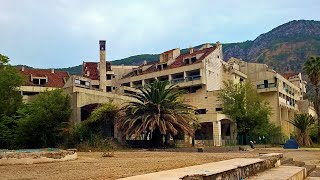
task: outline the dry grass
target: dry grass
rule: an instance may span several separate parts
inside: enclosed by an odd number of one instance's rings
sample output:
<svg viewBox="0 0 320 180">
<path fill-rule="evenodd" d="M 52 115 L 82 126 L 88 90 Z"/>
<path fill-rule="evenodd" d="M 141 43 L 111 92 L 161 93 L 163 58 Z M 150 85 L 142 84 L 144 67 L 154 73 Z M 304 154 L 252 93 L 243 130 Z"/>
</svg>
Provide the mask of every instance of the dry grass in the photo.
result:
<svg viewBox="0 0 320 180">
<path fill-rule="evenodd" d="M 18 165 L 0 166 L 0 179 L 62 179 L 116 179 L 118 178 L 170 169 L 206 163 L 228 159 L 242 157 L 257 157 L 259 152 L 263 152 L 260 150 L 259 151 L 227 153 L 194 153 L 160 152 L 138 151 L 116 152 L 114 153 L 114 157 L 105 158 L 101 156 L 101 152 L 93 152 L 89 153 L 79 152 L 77 161 L 41 164 L 25 165 Z M 311 151 L 289 151 L 285 153 L 295 158 L 299 157 L 299 159 L 317 161 L 319 164 L 320 155 L 320 151 L 315 152 Z M 264 153 L 267 150 L 263 150 Z"/>
</svg>

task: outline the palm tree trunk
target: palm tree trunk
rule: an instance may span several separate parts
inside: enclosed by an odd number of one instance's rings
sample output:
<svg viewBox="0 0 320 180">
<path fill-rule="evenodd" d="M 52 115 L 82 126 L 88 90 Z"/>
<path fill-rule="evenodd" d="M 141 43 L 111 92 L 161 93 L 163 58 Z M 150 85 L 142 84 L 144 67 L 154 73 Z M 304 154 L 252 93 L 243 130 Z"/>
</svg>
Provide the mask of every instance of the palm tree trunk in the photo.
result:
<svg viewBox="0 0 320 180">
<path fill-rule="evenodd" d="M 320 125 L 319 127 L 320 123 L 320 115 L 319 100 L 320 100 L 319 97 L 319 87 L 316 87 L 315 90 L 314 106 L 317 116 L 318 130 L 318 143 L 320 140 Z"/>
</svg>

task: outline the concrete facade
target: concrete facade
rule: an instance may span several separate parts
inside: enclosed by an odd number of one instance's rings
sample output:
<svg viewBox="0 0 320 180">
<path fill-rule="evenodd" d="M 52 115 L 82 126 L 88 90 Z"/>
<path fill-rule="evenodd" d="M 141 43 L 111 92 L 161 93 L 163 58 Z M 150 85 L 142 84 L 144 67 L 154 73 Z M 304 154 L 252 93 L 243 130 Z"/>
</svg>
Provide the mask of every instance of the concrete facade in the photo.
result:
<svg viewBox="0 0 320 180">
<path fill-rule="evenodd" d="M 239 65 L 239 70 L 247 75 L 249 81 L 253 83 L 254 86 L 256 86 L 257 90 L 264 99 L 269 102 L 269 103 L 272 108 L 272 114 L 270 120 L 276 125 L 281 127 L 284 134 L 288 137 L 295 131 L 295 127 L 287 121 L 293 119 L 296 114 L 304 113 L 308 113 L 312 115 L 316 115 L 312 106 L 307 100 L 303 100 L 303 96 L 306 92 L 306 82 L 302 78 L 301 73 L 288 73 L 280 74 L 276 72 L 265 64 L 255 63 L 251 63 L 235 58 L 231 58 L 227 63 Z"/>
<path fill-rule="evenodd" d="M 220 146 L 227 144 L 236 143 L 236 132 L 235 125 L 231 119 L 226 115 L 222 113 L 222 103 L 219 99 L 218 94 L 224 87 L 223 81 L 231 81 L 235 83 L 241 83 L 242 81 L 249 80 L 257 87 L 257 91 L 269 102 L 273 110 L 271 121 L 282 128 L 283 132 L 288 136 L 295 131 L 294 127 L 286 121 L 293 118 L 295 114 L 302 113 L 308 113 L 314 115 L 314 110 L 307 100 L 303 100 L 303 96 L 306 91 L 306 82 L 302 80 L 301 73 L 298 74 L 282 75 L 274 71 L 264 64 L 246 62 L 239 59 L 232 58 L 227 62 L 223 61 L 222 45 L 218 42 L 213 46 L 209 44 L 205 44 L 199 49 L 190 48 L 188 53 L 181 54 L 179 47 L 168 51 L 161 54 L 158 62 L 151 63 L 145 62 L 139 66 L 111 66 L 111 62 L 106 62 L 106 54 L 105 41 L 99 41 L 99 48 L 100 58 L 99 62 L 83 62 L 82 76 L 68 76 L 68 79 L 63 76 L 59 86 L 30 85 L 21 87 L 21 92 L 41 92 L 47 90 L 52 90 L 58 88 L 63 88 L 65 92 L 71 96 L 72 114 L 70 122 L 78 123 L 86 119 L 90 110 L 94 109 L 99 104 L 105 103 L 111 100 L 120 106 L 135 100 L 124 95 L 132 93 L 138 93 L 135 87 L 144 85 L 155 80 L 164 81 L 168 81 L 177 88 L 186 90 L 188 93 L 184 94 L 185 102 L 197 108 L 199 115 L 201 128 L 196 133 L 194 143 L 199 145 Z M 181 141 L 189 145 L 193 143 L 191 138 L 185 136 Z M 42 76 L 46 81 L 50 82 L 51 76 Z M 30 96 L 24 96 L 24 100 L 31 100 Z"/>
</svg>

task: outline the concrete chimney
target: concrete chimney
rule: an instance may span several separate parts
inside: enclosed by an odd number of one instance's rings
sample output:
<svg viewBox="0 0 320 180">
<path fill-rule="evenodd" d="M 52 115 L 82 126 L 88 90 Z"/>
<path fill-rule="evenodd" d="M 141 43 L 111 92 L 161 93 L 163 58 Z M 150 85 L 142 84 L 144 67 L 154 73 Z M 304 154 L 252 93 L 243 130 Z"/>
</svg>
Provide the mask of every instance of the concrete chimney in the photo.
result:
<svg viewBox="0 0 320 180">
<path fill-rule="evenodd" d="M 193 47 L 189 47 L 189 52 L 191 55 L 194 51 L 194 48 Z"/>
<path fill-rule="evenodd" d="M 147 60 L 144 60 L 143 65 L 147 65 Z"/>
<path fill-rule="evenodd" d="M 21 68 L 21 71 L 25 71 L 25 67 L 23 65 Z"/>
<path fill-rule="evenodd" d="M 51 71 L 52 75 L 54 73 L 54 69 L 52 67 Z"/>
<path fill-rule="evenodd" d="M 100 49 L 100 61 L 99 65 L 100 77 L 100 89 L 104 92 L 106 92 L 106 84 L 107 86 L 106 77 L 106 55 L 105 46 L 106 42 L 105 40 L 101 40 L 99 41 Z"/>
</svg>

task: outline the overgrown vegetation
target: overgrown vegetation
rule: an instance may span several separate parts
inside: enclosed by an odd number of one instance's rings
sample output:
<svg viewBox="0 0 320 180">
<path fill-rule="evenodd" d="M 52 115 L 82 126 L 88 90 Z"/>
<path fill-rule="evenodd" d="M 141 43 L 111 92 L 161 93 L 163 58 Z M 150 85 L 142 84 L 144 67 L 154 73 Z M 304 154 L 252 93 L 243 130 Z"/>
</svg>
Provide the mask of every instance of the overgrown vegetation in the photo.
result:
<svg viewBox="0 0 320 180">
<path fill-rule="evenodd" d="M 308 114 L 297 114 L 293 119 L 288 121 L 290 123 L 295 126 L 298 130 L 297 137 L 296 136 L 297 141 L 300 146 L 310 146 L 313 144 L 312 140 L 309 135 L 310 131 L 312 127 L 315 122 L 315 118 L 312 116 Z"/>
<path fill-rule="evenodd" d="M 277 137 L 282 135 L 280 128 L 271 123 L 269 119 L 272 109 L 266 101 L 264 101 L 250 82 L 238 83 L 234 84 L 231 80 L 227 82 L 224 82 L 225 88 L 220 92 L 219 96 L 223 103 L 223 113 L 229 115 L 236 123 L 238 136 L 249 136 L 264 137 L 269 138 L 272 136 Z"/>
<path fill-rule="evenodd" d="M 71 112 L 69 98 L 68 96 L 63 94 L 62 90 L 56 90 L 48 92 L 43 92 L 36 96 L 32 102 L 26 104 L 22 103 L 22 97 L 18 89 L 21 86 L 23 79 L 14 67 L 9 64 L 9 58 L 0 54 L 0 100 L 1 101 L 0 108 L 0 148 L 31 148 L 52 147 L 56 147 L 61 142 L 62 138 L 60 135 L 60 130 L 66 126 Z"/>
<path fill-rule="evenodd" d="M 102 104 L 92 111 L 90 117 L 86 120 L 78 124 L 69 126 L 69 127 L 64 129 L 63 133 L 65 138 L 64 146 L 69 147 L 76 147 L 81 150 L 85 151 L 90 150 L 108 151 L 112 150 L 111 140 L 114 136 L 114 131 L 113 127 L 119 110 L 117 105 L 110 101 L 108 103 Z"/>
<path fill-rule="evenodd" d="M 317 116 L 318 135 L 318 141 L 320 138 L 320 57 L 310 57 L 305 63 L 303 68 L 306 74 L 307 74 L 310 81 L 314 87 L 314 91 L 315 91 L 313 98 L 312 96 L 311 98 L 313 102 L 314 106 Z"/>
<path fill-rule="evenodd" d="M 122 132 L 124 136 L 134 137 L 138 137 L 143 134 L 146 140 L 150 138 L 152 146 L 156 147 L 163 146 L 163 137 L 167 140 L 170 136 L 173 137 L 179 133 L 177 132 L 182 132 L 191 136 L 194 136 L 194 128 L 193 124 L 197 124 L 197 117 L 195 113 L 195 108 L 183 102 L 182 95 L 183 91 L 175 89 L 172 85 L 169 87 L 169 82 L 165 81 L 163 82 L 157 81 L 138 88 L 141 93 L 134 95 L 129 95 L 138 101 L 131 102 L 121 110 L 121 116 L 117 122 L 117 129 Z"/>
</svg>

